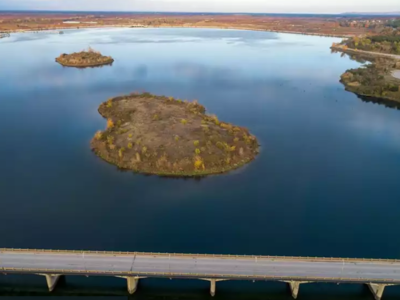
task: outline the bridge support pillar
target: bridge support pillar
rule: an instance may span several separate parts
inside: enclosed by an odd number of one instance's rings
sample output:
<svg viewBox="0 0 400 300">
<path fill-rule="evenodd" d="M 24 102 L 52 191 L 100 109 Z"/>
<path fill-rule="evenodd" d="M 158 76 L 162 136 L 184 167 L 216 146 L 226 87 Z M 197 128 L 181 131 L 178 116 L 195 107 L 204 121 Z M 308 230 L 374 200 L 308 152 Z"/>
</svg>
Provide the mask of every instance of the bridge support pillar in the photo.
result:
<svg viewBox="0 0 400 300">
<path fill-rule="evenodd" d="M 127 280 L 127 289 L 129 293 L 130 294 L 134 294 L 136 291 L 138 283 L 140 278 L 144 278 L 142 277 L 134 277 L 130 276 L 124 277 L 119 276 L 117 277 L 123 278 Z"/>
<path fill-rule="evenodd" d="M 51 293 L 55 288 L 58 281 L 61 275 L 55 274 L 39 274 L 37 275 L 45 276 L 48 288 Z"/>
<path fill-rule="evenodd" d="M 216 292 L 216 282 L 221 281 L 227 280 L 225 279 L 215 279 L 199 278 L 202 280 L 211 282 L 210 283 L 210 294 L 213 298 L 215 296 Z"/>
<path fill-rule="evenodd" d="M 390 286 L 392 284 L 379 284 L 369 283 L 367 284 L 370 290 L 374 296 L 375 300 L 381 300 L 384 290 L 386 286 Z"/>
<path fill-rule="evenodd" d="M 309 282 L 293 281 L 284 281 L 289 284 L 291 290 L 292 296 L 294 299 L 298 299 L 297 298 L 299 291 L 300 284 L 308 283 Z"/>
</svg>

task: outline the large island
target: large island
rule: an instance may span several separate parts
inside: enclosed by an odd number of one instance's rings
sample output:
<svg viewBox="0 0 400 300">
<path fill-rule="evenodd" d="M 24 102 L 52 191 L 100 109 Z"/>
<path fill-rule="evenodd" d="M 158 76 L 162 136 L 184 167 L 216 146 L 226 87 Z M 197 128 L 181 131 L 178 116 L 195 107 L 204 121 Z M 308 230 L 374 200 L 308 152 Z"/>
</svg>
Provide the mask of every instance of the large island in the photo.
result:
<svg viewBox="0 0 400 300">
<path fill-rule="evenodd" d="M 86 51 L 77 52 L 70 54 L 62 54 L 56 58 L 56 62 L 57 62 L 64 66 L 71 67 L 85 68 L 86 67 L 93 67 L 112 64 L 115 60 L 109 56 L 104 56 L 99 52 L 90 48 Z"/>
<path fill-rule="evenodd" d="M 91 142 L 91 146 L 95 153 L 105 160 L 121 168 L 148 174 L 155 174 L 165 176 L 199 176 L 222 173 L 241 167 L 255 158 L 259 151 L 259 146 L 256 138 L 245 128 L 220 121 L 215 115 L 205 115 L 205 108 L 196 101 L 190 102 L 163 96 L 156 96 L 148 93 L 138 94 L 134 93 L 129 95 L 113 98 L 101 104 L 98 112 L 107 119 L 107 129 L 96 133 Z"/>
</svg>

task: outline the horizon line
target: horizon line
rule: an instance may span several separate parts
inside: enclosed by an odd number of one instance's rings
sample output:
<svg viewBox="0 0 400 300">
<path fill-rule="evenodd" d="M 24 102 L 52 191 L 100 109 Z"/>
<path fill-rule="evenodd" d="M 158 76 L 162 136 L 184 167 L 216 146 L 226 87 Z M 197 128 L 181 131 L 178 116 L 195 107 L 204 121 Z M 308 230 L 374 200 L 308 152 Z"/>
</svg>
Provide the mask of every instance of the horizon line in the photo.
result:
<svg viewBox="0 0 400 300">
<path fill-rule="evenodd" d="M 394 15 L 400 15 L 400 11 L 378 12 L 365 12 L 361 11 L 353 12 L 340 12 L 336 13 L 330 12 L 320 12 L 316 13 L 310 12 L 226 12 L 194 11 L 156 11 L 142 10 L 144 11 L 136 10 L 138 11 L 132 10 L 61 10 L 39 9 L 0 9 L 0 12 L 64 12 L 83 13 L 87 12 L 98 13 L 145 13 L 160 14 L 164 13 L 175 14 L 173 13 L 182 14 L 240 14 L 265 14 L 280 15 L 284 14 L 289 15 L 299 14 L 306 15 L 361 15 L 359 14 L 368 15 L 380 16 L 387 15 L 387 16 Z"/>
</svg>

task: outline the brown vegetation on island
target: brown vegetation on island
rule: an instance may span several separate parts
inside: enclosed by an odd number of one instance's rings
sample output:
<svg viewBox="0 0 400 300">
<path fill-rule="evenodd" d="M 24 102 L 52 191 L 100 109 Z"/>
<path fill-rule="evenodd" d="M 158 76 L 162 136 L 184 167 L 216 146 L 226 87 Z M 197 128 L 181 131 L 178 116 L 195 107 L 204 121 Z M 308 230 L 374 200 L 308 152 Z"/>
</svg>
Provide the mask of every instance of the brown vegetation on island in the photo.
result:
<svg viewBox="0 0 400 300">
<path fill-rule="evenodd" d="M 105 160 L 121 168 L 132 170 L 142 173 L 166 176 L 201 176 L 226 172 L 244 165 L 254 159 L 259 150 L 257 139 L 245 128 L 220 121 L 217 117 L 205 114 L 205 108 L 196 101 L 189 102 L 164 96 L 156 96 L 148 93 L 138 94 L 134 93 L 129 95 L 113 98 L 101 104 L 98 112 L 107 119 L 107 127 L 105 131 L 98 131 L 90 143 L 94 152 Z"/>
<path fill-rule="evenodd" d="M 57 62 L 64 66 L 75 67 L 92 67 L 105 65 L 112 64 L 114 61 L 112 57 L 108 56 L 104 56 L 99 52 L 89 47 L 86 51 L 77 52 L 70 54 L 62 54 L 56 59 L 56 63 Z"/>
</svg>

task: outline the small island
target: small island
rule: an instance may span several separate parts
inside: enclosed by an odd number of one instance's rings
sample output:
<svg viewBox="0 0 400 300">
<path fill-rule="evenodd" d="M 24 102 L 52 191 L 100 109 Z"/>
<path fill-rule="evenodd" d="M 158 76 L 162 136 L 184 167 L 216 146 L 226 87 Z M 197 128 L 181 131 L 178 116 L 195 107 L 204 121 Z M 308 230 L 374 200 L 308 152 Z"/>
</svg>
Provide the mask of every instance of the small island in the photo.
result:
<svg viewBox="0 0 400 300">
<path fill-rule="evenodd" d="M 64 66 L 71 67 L 83 68 L 88 67 L 94 67 L 98 66 L 109 65 L 113 63 L 114 59 L 109 56 L 103 56 L 100 52 L 96 51 L 89 47 L 89 49 L 85 51 L 77 52 L 70 54 L 62 54 L 56 58 L 56 62 Z"/>
<path fill-rule="evenodd" d="M 170 97 L 153 95 L 149 93 L 133 93 L 129 95 L 112 98 L 101 104 L 98 110 L 101 115 L 107 119 L 107 127 L 105 131 L 98 131 L 91 142 L 91 147 L 96 154 L 108 162 L 121 168 L 141 173 L 165 176 L 190 177 L 224 173 L 242 166 L 253 160 L 259 152 L 259 145 L 257 139 L 245 128 L 220 121 L 217 116 L 205 114 L 205 108 L 196 101 L 190 102 Z"/>
</svg>

